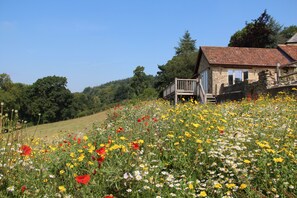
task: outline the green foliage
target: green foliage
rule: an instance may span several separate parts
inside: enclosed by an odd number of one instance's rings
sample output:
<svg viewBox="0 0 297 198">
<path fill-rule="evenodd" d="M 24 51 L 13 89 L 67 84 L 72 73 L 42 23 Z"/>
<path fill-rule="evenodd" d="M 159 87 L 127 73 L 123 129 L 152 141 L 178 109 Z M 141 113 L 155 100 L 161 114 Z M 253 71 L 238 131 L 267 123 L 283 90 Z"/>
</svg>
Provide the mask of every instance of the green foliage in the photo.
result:
<svg viewBox="0 0 297 198">
<path fill-rule="evenodd" d="M 197 58 L 197 50 L 195 44 L 196 40 L 192 39 L 189 32 L 187 30 L 184 35 L 180 40 L 178 45 L 180 46 L 176 47 L 175 46 L 176 52 L 176 56 L 173 56 L 171 60 L 167 60 L 169 61 L 165 64 L 163 65 L 158 65 L 159 70 L 156 77 L 155 83 L 155 87 L 159 94 L 164 90 L 164 88 L 174 81 L 174 78 L 192 78 L 194 72 L 196 60 Z"/>
<path fill-rule="evenodd" d="M 150 92 L 153 93 L 154 91 L 153 84 L 154 86 L 154 77 L 149 75 L 146 75 L 144 71 L 144 67 L 142 66 L 137 66 L 135 70 L 133 71 L 134 75 L 131 80 L 131 85 L 130 83 L 134 96 L 134 97 L 138 97 L 144 99 L 146 99 L 151 98 L 147 95 L 149 91 Z M 153 95 L 152 97 L 154 97 Z M 145 92 L 147 93 L 144 93 Z"/>
<path fill-rule="evenodd" d="M 230 41 L 228 46 L 235 47 L 246 47 L 267 48 L 276 47 L 277 43 L 278 35 L 281 29 L 281 27 L 265 10 L 258 18 L 249 23 L 246 23 L 246 25 L 243 29 L 238 31 L 233 35 L 231 36 Z"/>
<path fill-rule="evenodd" d="M 291 25 L 293 26 L 285 27 L 279 34 L 278 42 L 279 44 L 283 44 L 287 41 L 297 33 L 297 26 L 295 25 Z"/>
<path fill-rule="evenodd" d="M 197 52 L 192 52 L 192 53 L 175 56 L 165 64 L 163 65 L 159 65 L 158 67 L 160 71 L 158 71 L 156 79 L 156 86 L 158 91 L 161 91 L 172 82 L 174 81 L 174 78 L 192 78 L 194 72 L 197 56 Z"/>
<path fill-rule="evenodd" d="M 9 75 L 4 73 L 3 73 L 1 74 L 0 75 L 0 89 L 6 91 L 10 89 L 12 85 L 12 82 Z"/>
<path fill-rule="evenodd" d="M 197 49 L 195 44 L 196 42 L 196 40 L 193 40 L 190 35 L 189 31 L 186 31 L 183 37 L 184 38 L 181 38 L 179 43 L 178 45 L 180 46 L 176 47 L 175 46 L 176 54 L 176 55 L 180 55 L 189 54 L 195 52 Z"/>
<path fill-rule="evenodd" d="M 70 107 L 73 97 L 71 93 L 66 87 L 67 83 L 67 79 L 64 77 L 53 76 L 49 76 L 38 80 L 29 88 L 28 92 L 27 111 L 26 110 L 27 115 L 33 116 L 33 120 L 30 120 L 36 122 L 39 113 L 43 114 L 41 118 L 41 123 L 45 123 L 57 121 L 65 119 L 70 119 L 71 115 L 68 109 Z"/>
</svg>

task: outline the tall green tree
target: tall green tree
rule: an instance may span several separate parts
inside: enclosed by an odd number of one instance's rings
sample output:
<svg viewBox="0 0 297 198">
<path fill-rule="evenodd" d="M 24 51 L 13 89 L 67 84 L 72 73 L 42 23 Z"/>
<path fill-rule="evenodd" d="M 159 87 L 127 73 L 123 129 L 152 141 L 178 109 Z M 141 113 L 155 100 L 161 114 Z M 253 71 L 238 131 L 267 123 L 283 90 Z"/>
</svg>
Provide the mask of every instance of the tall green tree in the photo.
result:
<svg viewBox="0 0 297 198">
<path fill-rule="evenodd" d="M 166 63 L 166 64 L 158 66 L 159 70 L 157 73 L 156 80 L 155 88 L 157 89 L 160 94 L 164 89 L 164 88 L 174 81 L 174 78 L 191 78 L 193 75 L 195 67 L 195 65 L 197 57 L 197 50 L 195 44 L 196 40 L 192 39 L 189 32 L 187 31 L 186 31 L 182 39 L 181 38 L 178 44 L 178 47 L 175 47 L 176 51 L 176 55 L 172 57 L 173 58 Z"/>
<path fill-rule="evenodd" d="M 148 80 L 147 76 L 144 71 L 145 68 L 142 66 L 137 66 L 135 70 L 133 71 L 134 75 L 131 80 L 131 86 L 135 95 L 135 96 L 139 96 L 144 90 L 145 89 L 147 88 L 149 84 L 148 85 Z"/>
<path fill-rule="evenodd" d="M 187 30 L 183 36 L 180 40 L 178 44 L 178 47 L 175 47 L 176 53 L 176 55 L 182 55 L 191 53 L 197 50 L 196 45 L 196 40 L 192 39 L 190 34 L 188 30 Z"/>
<path fill-rule="evenodd" d="M 252 22 L 248 23 L 246 23 L 246 25 L 243 29 L 238 31 L 233 35 L 231 36 L 230 41 L 228 46 L 235 47 L 249 47 L 264 48 L 268 48 L 277 47 L 278 35 L 282 27 L 280 26 L 278 22 L 277 22 L 268 14 L 266 10 L 256 19 L 252 20 Z"/>
<path fill-rule="evenodd" d="M 42 123 L 46 123 L 53 122 L 61 120 L 68 119 L 72 116 L 68 113 L 71 113 L 66 109 L 71 106 L 73 96 L 70 91 L 66 86 L 67 84 L 67 77 L 49 76 L 44 78 L 37 80 L 30 88 L 28 92 L 28 104 L 27 108 L 26 113 L 31 116 L 32 121 L 36 122 L 39 113 L 41 113 L 41 118 Z"/>
<path fill-rule="evenodd" d="M 3 74 L 0 74 L 0 89 L 4 90 L 5 91 L 9 90 L 11 87 L 13 83 L 9 75 L 5 73 L 1 73 Z"/>
</svg>

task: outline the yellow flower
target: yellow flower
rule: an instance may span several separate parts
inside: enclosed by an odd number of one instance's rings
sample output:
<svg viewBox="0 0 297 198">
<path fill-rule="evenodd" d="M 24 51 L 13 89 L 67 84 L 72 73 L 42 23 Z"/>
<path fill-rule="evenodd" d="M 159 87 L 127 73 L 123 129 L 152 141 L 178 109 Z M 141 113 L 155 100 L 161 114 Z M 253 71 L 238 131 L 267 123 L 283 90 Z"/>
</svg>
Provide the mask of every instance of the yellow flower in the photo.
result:
<svg viewBox="0 0 297 198">
<path fill-rule="evenodd" d="M 144 140 L 140 139 L 137 141 L 139 144 L 143 144 L 144 142 Z"/>
<path fill-rule="evenodd" d="M 201 144 L 203 141 L 199 139 L 196 139 L 196 143 Z"/>
<path fill-rule="evenodd" d="M 272 149 L 267 149 L 265 150 L 269 153 L 273 153 L 274 155 L 275 151 Z"/>
<path fill-rule="evenodd" d="M 92 161 L 88 161 L 89 166 L 90 165 L 94 165 L 94 163 Z"/>
<path fill-rule="evenodd" d="M 81 149 L 79 149 L 78 152 L 81 153 L 84 151 Z"/>
<path fill-rule="evenodd" d="M 280 163 L 284 161 L 284 159 L 280 157 L 281 158 L 273 158 L 273 161 L 277 163 L 279 162 Z"/>
<path fill-rule="evenodd" d="M 214 185 L 214 188 L 218 189 L 223 187 L 222 186 L 220 183 L 218 183 Z"/>
<path fill-rule="evenodd" d="M 58 148 L 55 147 L 49 146 L 52 151 L 54 151 Z"/>
<path fill-rule="evenodd" d="M 71 152 L 70 155 L 73 159 L 75 157 L 75 153 Z"/>
<path fill-rule="evenodd" d="M 167 137 L 169 138 L 173 138 L 175 136 L 172 134 L 168 134 Z"/>
<path fill-rule="evenodd" d="M 194 189 L 194 187 L 192 183 L 188 183 L 190 184 L 188 186 L 190 190 Z"/>
<path fill-rule="evenodd" d="M 249 164 L 251 163 L 251 161 L 246 159 L 245 158 L 244 163 Z"/>
<path fill-rule="evenodd" d="M 122 136 L 121 135 L 120 140 L 127 140 L 127 138 L 126 138 Z"/>
<path fill-rule="evenodd" d="M 193 127 L 198 128 L 200 125 L 201 124 L 193 123 L 192 122 L 192 126 L 195 126 Z"/>
<path fill-rule="evenodd" d="M 66 192 L 66 188 L 63 186 L 59 186 L 58 188 L 61 193 Z"/>
<path fill-rule="evenodd" d="M 60 176 L 61 175 L 65 173 L 65 171 L 64 170 L 60 170 L 59 174 L 60 172 Z"/>
<path fill-rule="evenodd" d="M 207 195 L 208 194 L 204 191 L 201 191 L 199 195 L 197 196 L 202 197 L 206 197 Z"/>
<path fill-rule="evenodd" d="M 93 153 L 94 149 L 95 151 L 95 146 L 91 145 L 88 150 L 89 153 Z"/>
<path fill-rule="evenodd" d="M 81 161 L 79 162 L 83 161 L 84 157 L 85 158 L 84 154 L 82 154 L 78 157 L 78 161 Z"/>
<path fill-rule="evenodd" d="M 239 188 L 241 189 L 245 189 L 247 186 L 247 185 L 243 183 L 244 184 L 241 184 Z"/>
<path fill-rule="evenodd" d="M 87 136 L 83 136 L 83 140 L 87 141 L 88 139 L 88 137 Z"/>
<path fill-rule="evenodd" d="M 174 144 L 175 146 L 179 145 L 179 142 L 175 142 Z"/>
<path fill-rule="evenodd" d="M 185 136 L 189 138 L 192 136 L 189 132 L 185 132 Z"/>
<path fill-rule="evenodd" d="M 226 184 L 226 187 L 230 189 L 235 188 L 237 186 L 233 183 L 229 184 Z"/>
</svg>

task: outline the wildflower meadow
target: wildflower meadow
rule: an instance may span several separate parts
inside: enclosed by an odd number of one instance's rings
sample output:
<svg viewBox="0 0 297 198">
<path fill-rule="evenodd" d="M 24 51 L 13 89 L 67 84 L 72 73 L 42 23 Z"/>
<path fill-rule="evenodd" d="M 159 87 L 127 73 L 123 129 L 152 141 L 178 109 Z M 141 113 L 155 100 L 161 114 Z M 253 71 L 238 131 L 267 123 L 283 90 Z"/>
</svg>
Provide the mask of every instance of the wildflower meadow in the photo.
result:
<svg viewBox="0 0 297 198">
<path fill-rule="evenodd" d="M 289 96 L 285 94 L 281 94 L 274 98 L 262 97 L 256 100 L 245 100 L 238 102 L 229 102 L 218 104 L 203 105 L 195 101 L 191 101 L 172 106 L 166 101 L 161 100 L 119 105 L 110 110 L 108 117 L 104 124 L 95 127 L 89 133 L 83 134 L 75 131 L 51 143 L 44 142 L 40 139 L 25 137 L 16 139 L 9 136 L 1 136 L 0 151 L 0 197 L 95 197 L 99 198 L 128 197 L 239 197 L 288 197 L 295 198 L 297 194 L 297 154 L 297 96 Z"/>
</svg>

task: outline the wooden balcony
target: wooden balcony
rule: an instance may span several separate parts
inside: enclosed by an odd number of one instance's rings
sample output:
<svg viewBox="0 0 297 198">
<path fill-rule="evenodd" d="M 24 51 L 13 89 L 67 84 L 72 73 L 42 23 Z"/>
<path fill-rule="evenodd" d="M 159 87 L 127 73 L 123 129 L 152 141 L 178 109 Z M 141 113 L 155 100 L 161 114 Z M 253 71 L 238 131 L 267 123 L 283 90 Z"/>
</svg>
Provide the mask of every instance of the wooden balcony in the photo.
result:
<svg viewBox="0 0 297 198">
<path fill-rule="evenodd" d="M 174 104 L 177 104 L 177 101 L 178 95 L 189 96 L 199 96 L 202 103 L 205 103 L 206 101 L 206 95 L 201 85 L 201 82 L 198 81 L 198 79 L 181 79 L 175 78 L 175 81 L 170 84 L 163 92 L 163 98 L 168 99 L 174 99 Z"/>
</svg>

